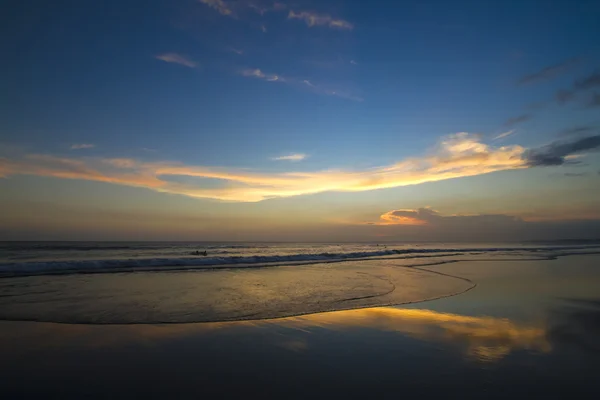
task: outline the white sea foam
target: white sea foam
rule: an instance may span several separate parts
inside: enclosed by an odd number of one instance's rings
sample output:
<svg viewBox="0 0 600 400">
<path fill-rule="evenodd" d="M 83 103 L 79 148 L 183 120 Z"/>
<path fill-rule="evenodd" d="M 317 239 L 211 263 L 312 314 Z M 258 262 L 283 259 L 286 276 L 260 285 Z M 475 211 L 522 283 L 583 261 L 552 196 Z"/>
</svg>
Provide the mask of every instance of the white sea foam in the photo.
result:
<svg viewBox="0 0 600 400">
<path fill-rule="evenodd" d="M 310 252 L 310 246 L 299 247 L 232 245 L 208 246 L 208 256 L 190 255 L 196 253 L 189 247 L 176 246 L 167 248 L 161 247 L 141 249 L 129 246 L 83 246 L 75 247 L 77 253 L 84 251 L 104 258 L 89 259 L 78 254 L 73 255 L 73 247 L 60 245 L 56 247 L 42 247 L 43 255 L 34 261 L 20 261 L 24 257 L 29 257 L 27 251 L 32 252 L 39 251 L 39 248 L 22 250 L 4 258 L 0 265 L 0 275 L 29 275 L 36 274 L 112 272 L 161 269 L 168 267 L 176 268 L 190 268 L 245 267 L 276 266 L 288 264 L 302 264 L 384 258 L 400 258 L 404 259 L 428 257 L 455 256 L 478 254 L 548 257 L 574 252 L 589 252 L 600 251 L 600 246 L 553 246 L 479 247 L 475 246 L 411 247 L 389 248 L 377 245 L 357 245 L 344 247 L 332 245 L 327 245 L 326 249 L 339 251 Z M 178 257 L 152 257 L 153 254 L 176 254 Z M 223 256 L 223 251 L 237 251 L 236 255 Z M 313 245 L 318 249 L 323 249 L 323 245 Z M 51 254 L 52 251 L 60 251 L 60 254 Z M 132 255 L 136 257 L 120 258 Z M 363 251 L 351 251 L 358 249 Z"/>
</svg>

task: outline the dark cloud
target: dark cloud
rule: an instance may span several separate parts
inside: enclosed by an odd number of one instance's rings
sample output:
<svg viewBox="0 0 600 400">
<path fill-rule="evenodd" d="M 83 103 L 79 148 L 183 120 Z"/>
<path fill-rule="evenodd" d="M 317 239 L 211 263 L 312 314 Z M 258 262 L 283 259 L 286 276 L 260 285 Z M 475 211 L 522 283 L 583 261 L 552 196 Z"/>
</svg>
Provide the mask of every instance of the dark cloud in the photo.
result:
<svg viewBox="0 0 600 400">
<path fill-rule="evenodd" d="M 578 126 L 580 127 L 576 127 L 565 129 L 563 130 L 558 133 L 558 136 L 567 136 L 583 134 L 587 134 L 597 130 L 598 129 L 597 127 L 587 126 Z"/>
<path fill-rule="evenodd" d="M 600 70 L 597 70 L 587 77 L 577 80 L 574 82 L 571 89 L 562 89 L 556 92 L 555 96 L 558 103 L 561 104 L 565 104 L 574 99 L 577 93 L 598 87 L 600 87 Z M 594 93 L 591 101 L 586 105 L 589 107 L 595 107 L 600 105 L 600 95 Z"/>
<path fill-rule="evenodd" d="M 573 86 L 575 90 L 586 90 L 591 89 L 596 87 L 600 87 L 600 70 L 597 70 L 589 76 L 585 78 L 576 81 Z"/>
<path fill-rule="evenodd" d="M 542 147 L 527 150 L 524 155 L 526 163 L 530 166 L 544 166 L 563 165 L 566 161 L 565 157 L 570 155 L 579 154 L 588 151 L 594 150 L 600 147 L 600 135 L 596 135 L 569 141 L 558 141 Z"/>
<path fill-rule="evenodd" d="M 587 104 L 587 107 L 600 107 L 600 93 L 594 92 L 591 97 Z"/>
<path fill-rule="evenodd" d="M 574 58 L 559 64 L 547 67 L 534 73 L 524 76 L 517 81 L 517 84 L 522 85 L 534 83 L 546 80 L 551 79 L 567 71 L 581 61 L 577 58 Z"/>
<path fill-rule="evenodd" d="M 532 114 L 524 114 L 508 119 L 504 124 L 504 126 L 508 127 L 516 124 L 530 120 L 533 116 Z"/>
<path fill-rule="evenodd" d="M 555 96 L 558 103 L 560 104 L 564 104 L 568 102 L 574 98 L 575 96 L 574 92 L 570 90 L 562 89 L 558 91 L 557 91 Z"/>
<path fill-rule="evenodd" d="M 546 102 L 534 102 L 536 103 L 531 103 L 526 106 L 526 110 L 532 111 L 536 111 L 541 109 L 545 107 L 546 106 Z"/>
</svg>

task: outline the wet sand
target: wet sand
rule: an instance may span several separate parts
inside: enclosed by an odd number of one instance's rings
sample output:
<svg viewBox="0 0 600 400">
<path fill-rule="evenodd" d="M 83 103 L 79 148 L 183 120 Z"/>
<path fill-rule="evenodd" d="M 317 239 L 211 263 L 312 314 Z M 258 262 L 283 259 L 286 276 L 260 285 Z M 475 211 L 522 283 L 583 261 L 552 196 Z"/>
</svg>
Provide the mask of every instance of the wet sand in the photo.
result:
<svg viewBox="0 0 600 400">
<path fill-rule="evenodd" d="M 190 398 L 238 395 L 286 398 L 396 398 L 406 396 L 458 396 L 466 398 L 546 397 L 594 396 L 600 387 L 597 378 L 600 355 L 600 256 L 570 256 L 553 260 L 468 262 L 425 267 L 431 271 L 463 277 L 477 283 L 476 287 L 460 295 L 395 307 L 366 308 L 258 321 L 174 324 L 96 325 L 32 322 L 0 322 L 0 335 L 2 391 L 8 398 L 30 397 L 93 398 L 129 398 L 133 397 Z"/>
</svg>

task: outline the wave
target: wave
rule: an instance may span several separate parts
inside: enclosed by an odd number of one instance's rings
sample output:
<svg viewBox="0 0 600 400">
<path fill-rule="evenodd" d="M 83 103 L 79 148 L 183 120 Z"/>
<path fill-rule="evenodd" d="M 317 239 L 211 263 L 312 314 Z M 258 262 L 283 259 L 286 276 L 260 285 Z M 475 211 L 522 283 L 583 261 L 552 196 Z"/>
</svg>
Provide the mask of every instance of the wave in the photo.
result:
<svg viewBox="0 0 600 400">
<path fill-rule="evenodd" d="M 551 252 L 561 251 L 594 249 L 599 246 L 570 246 L 546 247 L 532 247 L 454 248 L 389 249 L 374 251 L 339 253 L 321 253 L 282 255 L 247 256 L 209 257 L 204 256 L 169 258 L 102 259 L 96 260 L 74 260 L 22 262 L 0 264 L 0 274 L 6 276 L 16 276 L 61 273 L 109 272 L 113 271 L 118 272 L 123 270 L 150 269 L 158 267 L 187 267 L 206 268 L 224 266 L 257 265 L 261 264 L 310 262 L 314 263 L 323 262 L 356 260 L 399 255 L 403 258 L 417 258 L 427 256 L 432 256 L 494 253 L 503 252 L 515 254 L 516 252 L 527 253 L 537 253 L 544 252 L 551 256 Z"/>
</svg>

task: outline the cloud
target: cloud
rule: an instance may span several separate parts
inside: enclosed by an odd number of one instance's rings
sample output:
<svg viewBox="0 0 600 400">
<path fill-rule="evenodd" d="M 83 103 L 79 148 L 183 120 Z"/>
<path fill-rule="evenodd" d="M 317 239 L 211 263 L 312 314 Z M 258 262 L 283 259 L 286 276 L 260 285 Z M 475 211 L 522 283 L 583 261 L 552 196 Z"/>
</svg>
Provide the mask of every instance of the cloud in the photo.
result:
<svg viewBox="0 0 600 400">
<path fill-rule="evenodd" d="M 577 127 L 570 128 L 562 130 L 557 134 L 560 136 L 568 136 L 582 134 L 590 133 L 599 129 L 591 126 L 579 126 Z"/>
<path fill-rule="evenodd" d="M 587 77 L 579 80 L 575 81 L 574 85 L 573 85 L 576 90 L 586 90 L 591 89 L 596 87 L 600 87 L 600 70 L 597 70 Z"/>
<path fill-rule="evenodd" d="M 351 30 L 354 28 L 353 24 L 347 21 L 339 19 L 334 19 L 330 16 L 326 14 L 320 14 L 313 12 L 305 11 L 295 12 L 294 10 L 290 10 L 288 14 L 288 19 L 296 19 L 303 20 L 309 27 L 320 26 L 327 26 L 334 29 Z"/>
<path fill-rule="evenodd" d="M 562 89 L 558 91 L 555 96 L 559 104 L 565 104 L 572 100 L 576 97 L 577 93 L 598 87 L 600 87 L 600 70 L 592 72 L 589 76 L 575 81 L 573 84 L 571 89 Z M 589 107 L 594 107 L 600 104 L 600 98 L 596 98 L 597 94 L 594 94 L 591 101 L 586 105 Z"/>
<path fill-rule="evenodd" d="M 240 75 L 272 82 L 277 82 L 284 83 L 297 88 L 308 90 L 316 94 L 333 96 L 355 101 L 363 101 L 364 99 L 347 90 L 335 88 L 313 83 L 307 79 L 299 79 L 290 77 L 286 77 L 276 74 L 263 72 L 261 69 L 244 69 L 239 71 Z"/>
<path fill-rule="evenodd" d="M 266 33 L 267 31 L 267 29 L 265 25 L 263 25 L 265 24 L 261 25 L 261 29 L 263 33 Z"/>
<path fill-rule="evenodd" d="M 251 77 L 260 79 L 268 81 L 275 82 L 273 81 L 285 82 L 286 80 L 278 75 L 274 74 L 267 74 L 263 73 L 260 69 L 245 69 L 240 71 L 240 75 L 247 77 Z"/>
<path fill-rule="evenodd" d="M 283 11 L 288 8 L 285 4 L 278 2 L 269 2 L 261 0 L 197 0 L 200 2 L 213 9 L 222 15 L 238 19 L 241 13 L 243 15 L 247 11 L 251 11 L 262 16 L 263 16 L 268 12 L 276 12 Z"/>
<path fill-rule="evenodd" d="M 500 134 L 494 137 L 493 140 L 499 140 L 507 137 L 511 135 L 516 131 L 514 129 Z"/>
<path fill-rule="evenodd" d="M 600 93 L 593 93 L 590 99 L 587 103 L 586 106 L 589 107 L 600 107 Z"/>
<path fill-rule="evenodd" d="M 74 144 L 70 146 L 70 149 L 74 150 L 83 149 L 87 149 L 94 148 L 95 146 L 95 144 Z"/>
<path fill-rule="evenodd" d="M 524 154 L 524 160 L 528 166 L 547 166 L 564 165 L 568 158 L 566 157 L 579 154 L 596 149 L 600 147 L 600 135 L 594 135 L 570 141 L 557 141 L 547 145 L 534 149 L 527 150 Z"/>
<path fill-rule="evenodd" d="M 223 15 L 229 16 L 233 16 L 233 10 L 229 4 L 230 3 L 223 0 L 200 0 L 198 1 L 212 8 L 218 12 Z"/>
<path fill-rule="evenodd" d="M 350 60 L 350 64 L 357 65 L 358 63 L 356 61 L 352 60 Z"/>
<path fill-rule="evenodd" d="M 508 119 L 504 124 L 504 126 L 511 126 L 519 123 L 528 121 L 528 120 L 532 119 L 533 116 L 530 114 L 524 114 Z"/>
<path fill-rule="evenodd" d="M 305 159 L 308 158 L 308 155 L 301 153 L 294 153 L 296 154 L 292 154 L 276 157 L 270 159 L 278 161 L 282 160 L 295 161 L 300 161 Z"/>
<path fill-rule="evenodd" d="M 570 90 L 562 89 L 558 91 L 557 91 L 555 96 L 558 103 L 561 104 L 565 104 L 571 100 L 575 97 L 575 93 Z"/>
<path fill-rule="evenodd" d="M 328 192 L 357 192 L 406 186 L 485 174 L 498 171 L 521 169 L 539 166 L 564 164 L 572 157 L 600 147 L 600 135 L 571 141 L 563 141 L 532 149 L 526 149 L 518 145 L 494 147 L 481 142 L 479 136 L 466 133 L 459 133 L 443 138 L 432 153 L 418 157 L 405 159 L 389 165 L 360 170 L 330 169 L 308 172 L 263 173 L 242 169 L 187 165 L 176 162 L 148 162 L 124 158 L 66 158 L 43 154 L 13 155 L 9 158 L 0 159 L 0 172 L 1 176 L 22 175 L 32 175 L 96 181 L 145 188 L 165 193 L 184 195 L 190 197 L 242 202 L 254 202 L 268 199 Z M 185 183 L 172 180 L 174 176 L 186 177 Z M 211 185 L 205 186 L 205 179 L 211 179 Z M 424 215 L 415 215 L 422 220 Z"/>
<path fill-rule="evenodd" d="M 534 73 L 524 76 L 517 81 L 517 84 L 522 85 L 529 84 L 551 79 L 567 71 L 579 63 L 580 59 L 574 58 L 558 64 L 544 68 Z"/>
<path fill-rule="evenodd" d="M 480 226 L 491 225 L 510 225 L 521 224 L 524 222 L 521 218 L 513 216 L 501 214 L 452 215 L 446 216 L 430 208 L 421 208 L 415 209 L 393 210 L 385 213 L 380 216 L 380 221 L 372 224 L 379 225 L 398 225 L 421 226 L 431 226 L 467 229 L 473 228 L 475 224 Z"/>
<path fill-rule="evenodd" d="M 239 55 L 243 55 L 244 53 L 244 51 L 239 49 L 233 48 L 234 47 L 228 49 L 230 50 L 230 51 Z"/>
<path fill-rule="evenodd" d="M 175 162 L 146 162 L 133 160 L 97 158 L 75 159 L 61 158 L 45 155 L 29 155 L 21 159 L 3 160 L 0 164 L 0 168 L 5 176 L 18 174 L 46 176 L 69 179 L 82 179 L 148 188 L 156 191 L 183 195 L 196 198 L 204 198 L 231 201 L 254 202 L 272 198 L 287 197 L 332 191 L 341 192 L 356 192 L 405 186 L 456 178 L 479 175 L 497 171 L 526 168 L 527 166 L 522 158 L 525 149 L 519 146 L 492 147 L 480 142 L 478 136 L 460 132 L 441 141 L 434 153 L 417 158 L 409 158 L 393 164 L 364 170 L 349 170 L 331 169 L 309 172 L 262 173 L 247 170 L 187 165 Z M 174 182 L 168 178 L 174 175 L 210 179 L 219 184 L 206 187 L 199 179 L 197 184 Z"/>
<path fill-rule="evenodd" d="M 156 59 L 164 61 L 168 63 L 173 63 L 185 66 L 191 68 L 196 68 L 198 64 L 187 57 L 176 53 L 166 53 L 159 55 L 155 56 Z"/>
</svg>

